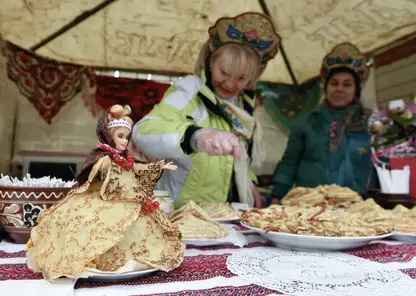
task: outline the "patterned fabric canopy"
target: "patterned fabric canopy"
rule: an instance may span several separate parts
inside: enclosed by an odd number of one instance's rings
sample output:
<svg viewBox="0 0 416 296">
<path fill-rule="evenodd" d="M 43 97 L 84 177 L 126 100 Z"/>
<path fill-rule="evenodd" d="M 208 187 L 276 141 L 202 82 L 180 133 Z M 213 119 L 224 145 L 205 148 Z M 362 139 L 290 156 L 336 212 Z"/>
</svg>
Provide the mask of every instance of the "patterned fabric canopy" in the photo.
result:
<svg viewBox="0 0 416 296">
<path fill-rule="evenodd" d="M 75 96 L 82 88 L 85 79 L 90 79 L 93 74 L 92 68 L 82 67 L 64 63 L 59 63 L 55 61 L 39 57 L 8 42 L 2 42 L 2 51 L 7 59 L 7 65 L 8 77 L 15 82 L 19 90 L 33 105 L 37 110 L 42 118 L 50 125 L 53 118 L 65 104 Z"/>
<path fill-rule="evenodd" d="M 361 52 L 369 53 L 416 32 L 416 6 L 414 0 L 322 0 L 318 1 L 304 0 L 289 1 L 285 0 L 197 0 L 143 1 L 120 0 L 114 1 L 97 12 L 93 9 L 111 1 L 95 0 L 42 0 L 32 1 L 2 0 L 0 7 L 0 33 L 8 40 L 26 49 L 33 48 L 72 22 L 81 15 L 88 17 L 80 23 L 36 50 L 37 54 L 61 61 L 83 65 L 98 66 L 122 69 L 139 69 L 143 71 L 153 71 L 183 73 L 192 73 L 201 45 L 209 38 L 208 29 L 221 17 L 234 17 L 243 12 L 263 12 L 262 1 L 266 5 L 279 35 L 288 60 L 299 83 L 303 83 L 319 74 L 322 58 L 337 44 L 348 41 L 357 45 Z M 280 49 L 278 55 L 269 62 L 267 68 L 262 77 L 262 81 L 281 83 L 293 83 L 286 66 Z"/>
<path fill-rule="evenodd" d="M 143 80 L 126 78 L 117 78 L 109 76 L 96 76 L 96 88 L 95 103 L 104 110 L 115 104 L 120 104 L 122 105 L 129 104 L 132 110 L 131 118 L 135 121 L 139 120 L 152 110 L 155 105 L 160 102 L 165 92 L 170 85 L 147 80 Z"/>
</svg>

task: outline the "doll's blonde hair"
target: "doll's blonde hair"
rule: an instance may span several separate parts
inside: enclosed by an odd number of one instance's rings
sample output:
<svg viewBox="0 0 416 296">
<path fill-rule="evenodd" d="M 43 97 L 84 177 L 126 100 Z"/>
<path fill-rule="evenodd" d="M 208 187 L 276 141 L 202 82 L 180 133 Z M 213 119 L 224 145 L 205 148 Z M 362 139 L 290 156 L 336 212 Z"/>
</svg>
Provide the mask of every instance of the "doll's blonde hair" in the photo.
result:
<svg viewBox="0 0 416 296">
<path fill-rule="evenodd" d="M 133 121 L 129 116 L 131 113 L 131 109 L 129 105 L 122 106 L 117 104 L 118 105 L 113 105 L 108 112 L 107 119 L 108 117 L 108 121 L 115 120 L 124 120 L 133 125 Z M 112 137 L 116 130 L 120 128 L 121 127 L 113 127 L 109 129 L 109 132 Z"/>
<path fill-rule="evenodd" d="M 202 47 L 195 65 L 194 72 L 197 76 L 201 76 L 201 71 L 205 69 L 210 68 L 215 61 L 219 60 L 224 71 L 225 71 L 235 77 L 245 76 L 248 80 L 247 87 L 249 89 L 254 89 L 257 82 L 265 69 L 266 65 L 261 65 L 258 54 L 248 46 L 243 44 L 229 43 L 223 44 L 212 52 L 210 51 L 209 41 L 206 41 Z"/>
</svg>

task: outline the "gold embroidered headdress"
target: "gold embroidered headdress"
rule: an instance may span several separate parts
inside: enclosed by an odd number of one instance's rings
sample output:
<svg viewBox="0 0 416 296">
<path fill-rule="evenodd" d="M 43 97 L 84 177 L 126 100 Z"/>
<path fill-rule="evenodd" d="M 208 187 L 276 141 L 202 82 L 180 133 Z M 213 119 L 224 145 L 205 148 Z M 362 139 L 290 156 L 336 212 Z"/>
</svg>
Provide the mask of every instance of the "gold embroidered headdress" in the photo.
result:
<svg viewBox="0 0 416 296">
<path fill-rule="evenodd" d="M 260 63 L 264 65 L 277 54 L 280 41 L 280 36 L 275 31 L 275 29 L 270 19 L 265 15 L 260 13 L 251 12 L 247 13 L 241 14 L 233 18 L 226 17 L 218 19 L 215 25 L 209 28 L 210 42 L 210 48 L 212 51 L 224 44 L 229 43 L 236 43 L 248 45 L 251 48 L 259 55 Z"/>
<path fill-rule="evenodd" d="M 321 70 L 321 81 L 325 84 L 329 74 L 332 69 L 343 67 L 352 70 L 357 76 L 361 84 L 367 79 L 369 70 L 367 64 L 366 66 L 367 61 L 366 57 L 362 54 L 356 46 L 349 42 L 345 42 L 337 45 L 324 57 Z"/>
</svg>

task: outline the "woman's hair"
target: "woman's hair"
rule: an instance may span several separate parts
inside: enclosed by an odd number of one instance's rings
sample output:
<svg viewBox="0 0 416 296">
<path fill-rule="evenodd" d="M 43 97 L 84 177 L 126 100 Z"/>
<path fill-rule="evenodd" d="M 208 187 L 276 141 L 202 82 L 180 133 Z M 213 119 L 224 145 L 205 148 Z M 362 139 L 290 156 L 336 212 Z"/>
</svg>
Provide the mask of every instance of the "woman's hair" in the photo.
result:
<svg viewBox="0 0 416 296">
<path fill-rule="evenodd" d="M 120 120 L 124 120 L 128 122 L 132 125 L 133 125 L 133 121 L 128 115 L 132 114 L 131 113 L 131 109 L 129 105 L 125 105 L 124 107 L 120 105 L 113 105 L 108 112 L 107 119 L 108 117 L 108 121 L 115 120 L 115 119 Z M 111 136 L 113 135 L 116 130 L 121 127 L 112 127 L 114 128 L 110 128 L 109 132 Z"/>
<path fill-rule="evenodd" d="M 247 76 L 248 80 L 247 89 L 254 89 L 258 80 L 265 69 L 266 65 L 260 65 L 259 55 L 247 45 L 232 43 L 227 43 L 217 48 L 211 53 L 208 40 L 202 47 L 195 65 L 194 72 L 196 75 L 200 76 L 203 69 L 210 68 L 215 61 L 220 60 L 225 71 L 233 75 L 238 77 L 242 75 Z"/>
</svg>

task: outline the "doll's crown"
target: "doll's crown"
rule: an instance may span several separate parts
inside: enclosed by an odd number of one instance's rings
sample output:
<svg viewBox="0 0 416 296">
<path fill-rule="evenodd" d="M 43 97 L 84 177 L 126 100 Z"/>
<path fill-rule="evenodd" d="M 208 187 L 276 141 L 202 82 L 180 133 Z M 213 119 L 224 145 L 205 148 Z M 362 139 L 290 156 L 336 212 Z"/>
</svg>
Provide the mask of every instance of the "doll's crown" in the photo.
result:
<svg viewBox="0 0 416 296">
<path fill-rule="evenodd" d="M 107 128 L 120 127 L 125 127 L 129 129 L 131 132 L 132 126 L 128 121 L 121 119 L 120 120 L 117 119 L 109 121 Z"/>
</svg>

